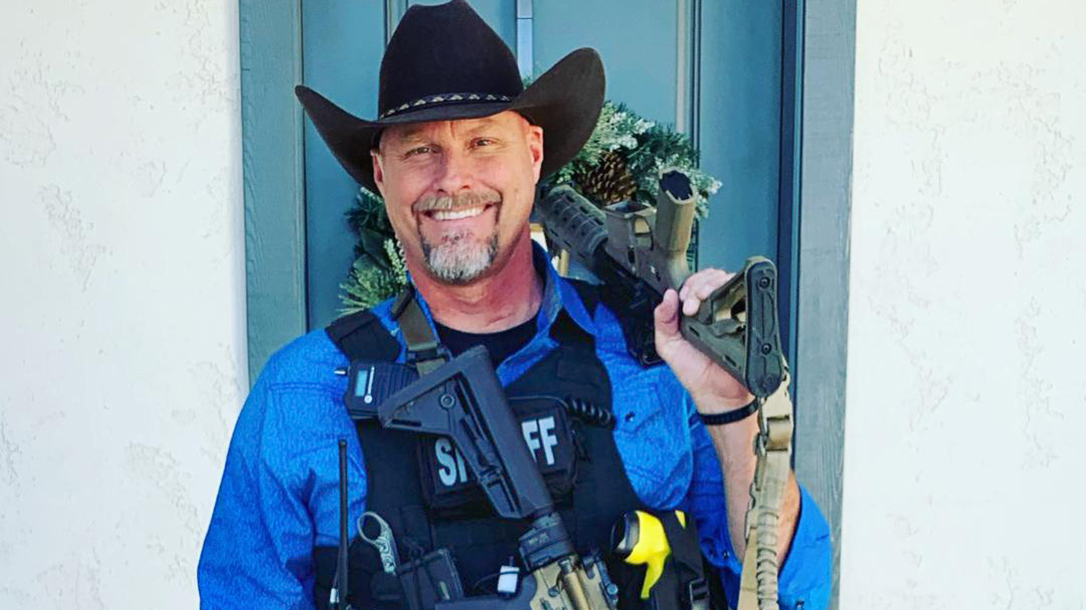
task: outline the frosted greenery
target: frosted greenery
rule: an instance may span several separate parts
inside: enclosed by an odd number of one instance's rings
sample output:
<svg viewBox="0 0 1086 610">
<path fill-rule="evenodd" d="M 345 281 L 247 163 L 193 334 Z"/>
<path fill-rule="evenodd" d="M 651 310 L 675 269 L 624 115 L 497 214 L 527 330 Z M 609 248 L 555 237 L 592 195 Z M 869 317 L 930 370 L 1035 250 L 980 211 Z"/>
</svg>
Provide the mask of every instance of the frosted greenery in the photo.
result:
<svg viewBox="0 0 1086 610">
<path fill-rule="evenodd" d="M 343 307 L 340 313 L 347 314 L 372 307 L 397 294 L 405 288 L 407 283 L 406 269 L 398 243 L 392 238 L 384 240 L 384 252 L 390 263 L 388 268 L 370 263 L 365 256 L 360 256 L 354 261 L 346 282 L 340 285 Z"/>
<path fill-rule="evenodd" d="M 615 151 L 624 157 L 638 184 L 635 200 L 653 207 L 659 190 L 658 182 L 661 169 L 676 168 L 687 174 L 698 194 L 698 217 L 703 218 L 708 215 L 708 200 L 721 186 L 720 182 L 698 168 L 698 154 L 686 135 L 675 132 L 670 126 L 658 124 L 640 117 L 625 106 L 608 101 L 604 105 L 594 131 L 577 156 L 559 170 L 550 181 L 552 185 L 571 184 L 577 187 L 574 177 L 580 168 L 594 166 L 604 153 Z"/>
<path fill-rule="evenodd" d="M 340 284 L 341 313 L 346 314 L 369 308 L 399 293 L 407 284 L 406 270 L 402 252 L 388 219 L 382 198 L 364 188 L 360 188 L 354 205 L 348 213 L 348 222 L 357 239 L 354 250 L 355 259 L 344 283 Z"/>
</svg>

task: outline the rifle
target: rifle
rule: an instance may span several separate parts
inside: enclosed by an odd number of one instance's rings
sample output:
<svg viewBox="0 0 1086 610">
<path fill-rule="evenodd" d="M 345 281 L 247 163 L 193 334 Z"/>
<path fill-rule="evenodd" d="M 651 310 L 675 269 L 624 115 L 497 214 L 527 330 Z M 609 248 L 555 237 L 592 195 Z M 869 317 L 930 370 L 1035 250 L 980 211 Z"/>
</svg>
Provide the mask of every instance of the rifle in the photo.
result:
<svg viewBox="0 0 1086 610">
<path fill-rule="evenodd" d="M 780 345 L 777 303 L 777 271 L 771 260 L 759 256 L 748 258 L 742 270 L 702 302 L 695 316 L 679 316 L 682 336 L 743 384 L 756 397 L 759 431 L 754 450 L 758 460 L 751 492 L 752 502 L 746 516 L 746 549 L 740 588 L 739 609 L 776 609 L 778 566 L 776 551 L 778 515 L 790 469 L 792 425 L 792 404 L 788 394 L 788 373 Z M 653 311 L 669 288 L 678 290 L 691 274 L 686 258 L 695 211 L 695 195 L 688 176 L 677 170 L 661 171 L 656 208 L 628 201 L 600 209 L 568 186 L 556 187 L 538 202 L 549 250 L 563 250 L 602 281 L 601 299 L 618 315 L 630 354 L 645 366 L 661 361 L 655 349 Z"/>
<path fill-rule="evenodd" d="M 669 288 L 678 289 L 691 274 L 686 258 L 695 211 L 695 197 L 687 175 L 673 169 L 662 174 L 656 208 L 628 201 L 600 209 L 568 186 L 557 187 L 538 203 L 550 251 L 560 248 L 599 278 L 606 288 L 600 298 L 619 314 L 630 354 L 645 366 L 660 362 L 655 349 L 652 311 Z M 784 376 L 784 362 L 780 345 L 777 311 L 777 271 L 771 260 L 758 256 L 749 258 L 741 271 L 702 303 L 695 316 L 681 316 L 680 331 L 684 337 L 743 384 L 758 398 L 765 398 L 778 389 Z"/>
<path fill-rule="evenodd" d="M 352 398 L 358 393 L 349 387 L 347 398 L 353 417 L 375 416 L 383 428 L 449 436 L 497 513 L 501 518 L 531 521 L 528 530 L 518 540 L 520 556 L 531 577 L 524 580 L 515 596 L 479 596 L 437 601 L 433 610 L 524 610 L 617 610 L 619 589 L 610 579 L 606 566 L 597 552 L 578 557 L 561 517 L 520 432 L 485 346 L 474 347 L 400 389 L 377 406 Z M 351 384 L 357 383 L 357 372 L 351 371 Z"/>
</svg>

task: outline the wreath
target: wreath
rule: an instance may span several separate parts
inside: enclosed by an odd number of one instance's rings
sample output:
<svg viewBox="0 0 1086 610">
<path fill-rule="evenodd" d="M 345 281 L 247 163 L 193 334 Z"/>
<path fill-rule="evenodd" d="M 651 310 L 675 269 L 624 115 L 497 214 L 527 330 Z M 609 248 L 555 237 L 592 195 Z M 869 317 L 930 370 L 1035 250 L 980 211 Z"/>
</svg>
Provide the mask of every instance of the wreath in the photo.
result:
<svg viewBox="0 0 1086 610">
<path fill-rule="evenodd" d="M 697 219 L 708 215 L 708 199 L 722 185 L 718 180 L 698 169 L 698 154 L 686 135 L 675 132 L 673 128 L 644 119 L 623 105 L 608 101 L 604 105 L 593 133 L 576 157 L 561 168 L 543 184 L 543 192 L 562 184 L 570 184 L 588 199 L 601 207 L 630 200 L 654 207 L 656 201 L 660 171 L 666 168 L 676 168 L 688 174 L 697 193 Z M 383 199 L 365 188 L 360 188 L 354 205 L 347 215 L 349 224 L 357 239 L 354 250 L 356 258 L 341 289 L 342 313 L 346 314 L 371 307 L 399 293 L 408 282 L 402 251 L 386 215 Z"/>
</svg>

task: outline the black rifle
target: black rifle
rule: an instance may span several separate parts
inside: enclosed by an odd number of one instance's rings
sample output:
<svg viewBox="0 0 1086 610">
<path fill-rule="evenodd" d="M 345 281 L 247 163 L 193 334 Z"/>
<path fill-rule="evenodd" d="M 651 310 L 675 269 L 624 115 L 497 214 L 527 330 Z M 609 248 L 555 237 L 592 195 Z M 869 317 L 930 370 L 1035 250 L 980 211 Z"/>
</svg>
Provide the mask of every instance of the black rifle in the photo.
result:
<svg viewBox="0 0 1086 610">
<path fill-rule="evenodd" d="M 605 565 L 596 552 L 579 558 L 541 475 L 524 442 L 486 348 L 478 345 L 399 390 L 377 407 L 356 398 L 359 392 L 348 389 L 347 398 L 353 417 L 376 416 L 382 427 L 450 437 L 500 518 L 532 521 L 530 527 L 519 539 L 519 553 L 531 578 L 525 578 L 514 597 L 481 596 L 435 602 L 435 610 L 491 610 L 502 608 L 541 610 L 617 610 L 618 588 L 611 581 Z M 350 377 L 355 385 L 358 375 L 353 369 Z"/>
<path fill-rule="evenodd" d="M 660 361 L 654 345 L 653 309 L 659 304 L 667 288 L 679 289 L 690 274 L 686 258 L 695 211 L 695 196 L 688 177 L 678 170 L 663 172 L 656 208 L 627 201 L 601 209 L 567 186 L 557 187 L 537 203 L 551 251 L 564 250 L 605 284 L 600 297 L 619 316 L 630 354 L 646 366 Z M 748 259 L 742 271 L 704 301 L 695 316 L 681 316 L 680 329 L 683 336 L 762 399 L 776 391 L 784 377 L 784 361 L 780 346 L 777 305 L 777 271 L 772 262 L 762 256 Z"/>
</svg>

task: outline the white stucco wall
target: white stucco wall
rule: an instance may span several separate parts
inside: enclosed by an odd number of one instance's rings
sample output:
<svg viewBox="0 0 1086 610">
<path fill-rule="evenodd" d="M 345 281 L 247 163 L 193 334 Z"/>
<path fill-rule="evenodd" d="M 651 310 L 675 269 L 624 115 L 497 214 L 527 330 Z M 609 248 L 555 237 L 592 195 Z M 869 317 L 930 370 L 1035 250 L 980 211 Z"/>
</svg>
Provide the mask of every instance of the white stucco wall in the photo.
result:
<svg viewBox="0 0 1086 610">
<path fill-rule="evenodd" d="M 984 1 L 858 0 L 855 122 L 841 598 L 841 608 L 1086 608 L 1086 578 L 1082 577 L 1086 462 L 1086 331 L 1086 37 L 1082 32 L 1086 6 L 1079 0 Z"/>
<path fill-rule="evenodd" d="M 183 0 L 175 2 L 53 0 L 4 3 L 0 24 L 0 350 L 0 608 L 196 608 L 195 566 L 217 488 L 230 433 L 245 390 L 244 240 L 241 186 L 237 1 L 231 0 Z"/>
</svg>

